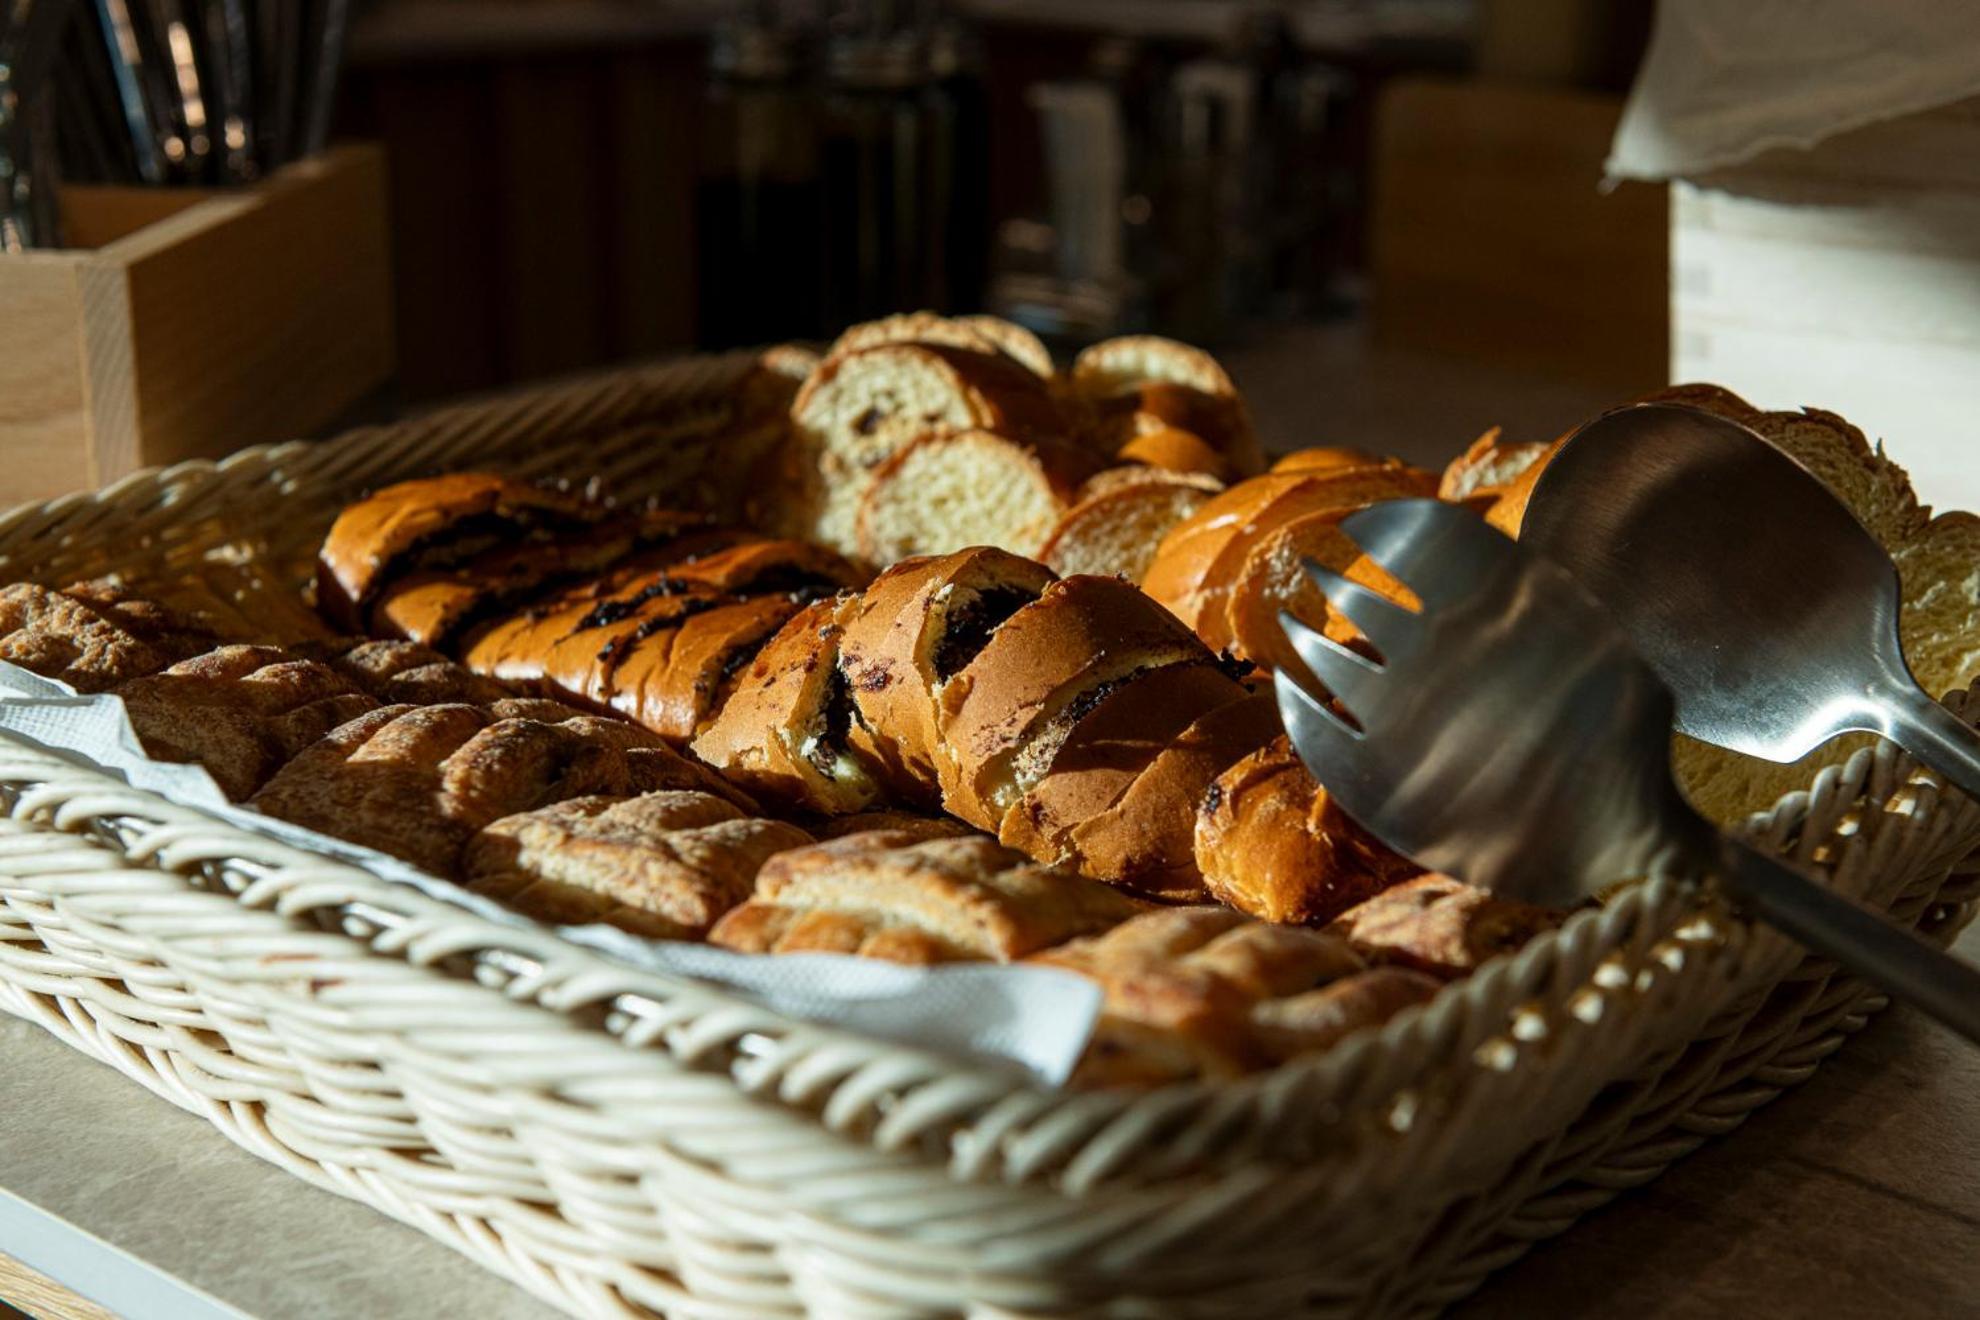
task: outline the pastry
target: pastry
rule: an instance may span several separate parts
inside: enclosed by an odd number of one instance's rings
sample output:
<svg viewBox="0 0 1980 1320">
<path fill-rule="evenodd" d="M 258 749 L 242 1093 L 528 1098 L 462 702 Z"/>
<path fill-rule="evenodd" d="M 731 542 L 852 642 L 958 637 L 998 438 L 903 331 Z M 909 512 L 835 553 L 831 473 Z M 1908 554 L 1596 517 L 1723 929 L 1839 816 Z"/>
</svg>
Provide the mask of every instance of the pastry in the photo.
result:
<svg viewBox="0 0 1980 1320">
<path fill-rule="evenodd" d="M 711 942 L 742 952 L 834 952 L 912 963 L 982 960 L 1009 962 L 1054 944 L 1109 927 L 1138 911 L 1138 904 L 1104 885 L 1035 865 L 1024 856 L 979 836 L 925 839 L 911 833 L 882 830 L 853 834 L 778 855 L 762 866 L 752 899 L 723 918 L 710 935 Z"/>
</svg>

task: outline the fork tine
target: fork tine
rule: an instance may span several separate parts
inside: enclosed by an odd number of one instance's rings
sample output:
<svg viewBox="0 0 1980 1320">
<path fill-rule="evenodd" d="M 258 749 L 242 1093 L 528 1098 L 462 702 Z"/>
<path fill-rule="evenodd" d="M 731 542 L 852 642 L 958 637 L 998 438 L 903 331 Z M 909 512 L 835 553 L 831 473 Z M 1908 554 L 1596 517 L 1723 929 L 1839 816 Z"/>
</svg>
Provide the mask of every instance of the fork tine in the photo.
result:
<svg viewBox="0 0 1980 1320">
<path fill-rule="evenodd" d="M 1364 735 L 1333 712 L 1289 670 L 1281 669 L 1274 674 L 1275 695 L 1282 722 L 1301 756 L 1309 764 L 1345 764 L 1355 753 L 1354 746 Z"/>
<path fill-rule="evenodd" d="M 1381 668 L 1362 656 L 1330 640 L 1283 609 L 1279 615 L 1281 627 L 1298 656 L 1329 693 L 1353 709 L 1357 694 L 1367 694 L 1369 683 L 1381 674 Z"/>
<path fill-rule="evenodd" d="M 1429 612 L 1461 602 L 1516 562 L 1503 553 L 1505 537 L 1477 515 L 1461 507 L 1429 498 L 1378 502 L 1345 518 L 1340 526 L 1367 555 L 1411 589 Z"/>
<path fill-rule="evenodd" d="M 1420 628 L 1421 621 L 1414 613 L 1379 593 L 1351 580 L 1315 560 L 1302 560 L 1303 570 L 1334 607 L 1349 620 L 1386 656 L 1400 652 Z"/>
</svg>

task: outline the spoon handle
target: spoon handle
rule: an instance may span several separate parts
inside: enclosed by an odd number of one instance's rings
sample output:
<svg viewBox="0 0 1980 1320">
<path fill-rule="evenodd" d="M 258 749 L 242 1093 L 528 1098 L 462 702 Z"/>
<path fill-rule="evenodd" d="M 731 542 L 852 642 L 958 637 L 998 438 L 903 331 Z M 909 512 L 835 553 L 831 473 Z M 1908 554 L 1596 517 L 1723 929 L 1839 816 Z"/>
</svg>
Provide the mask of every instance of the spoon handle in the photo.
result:
<svg viewBox="0 0 1980 1320">
<path fill-rule="evenodd" d="M 1906 690 L 1894 692 L 1889 703 L 1892 720 L 1889 738 L 1971 797 L 1980 800 L 1980 734 L 1913 684 Z"/>
<path fill-rule="evenodd" d="M 1725 878 L 1731 890 L 1754 914 L 1815 953 L 1827 957 L 1933 1017 L 1980 1046 L 1980 972 L 1869 909 L 1744 846 L 1728 842 Z"/>
</svg>

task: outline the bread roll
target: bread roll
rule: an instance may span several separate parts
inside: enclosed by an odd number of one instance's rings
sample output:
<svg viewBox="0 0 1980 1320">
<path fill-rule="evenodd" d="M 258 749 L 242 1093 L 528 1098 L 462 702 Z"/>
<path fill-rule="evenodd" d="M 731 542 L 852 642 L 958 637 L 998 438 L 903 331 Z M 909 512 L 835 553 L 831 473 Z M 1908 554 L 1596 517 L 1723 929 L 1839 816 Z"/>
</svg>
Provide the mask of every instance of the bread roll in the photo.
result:
<svg viewBox="0 0 1980 1320">
<path fill-rule="evenodd" d="M 694 791 L 662 791 L 631 798 L 581 797 L 497 820 L 475 834 L 462 853 L 463 886 L 547 923 L 573 925 L 601 922 L 656 939 L 696 939 L 704 936 L 715 920 L 748 897 L 760 867 L 776 853 L 809 844 L 809 835 L 792 825 L 750 817 L 725 799 Z"/>
<path fill-rule="evenodd" d="M 1108 881 L 1123 881 L 1116 856 L 1088 859 L 1075 844 L 1072 833 L 1080 825 L 1108 811 L 1164 750 L 1194 722 L 1213 710 L 1244 698 L 1246 690 L 1212 663 L 1197 661 L 1165 666 L 1087 691 L 1032 738 L 1014 764 L 1012 789 L 1020 795 L 999 822 L 999 840 L 1039 859 Z"/>
<path fill-rule="evenodd" d="M 1024 440 L 1055 437 L 1062 428 L 1058 410 L 1039 378 L 1004 355 L 917 343 L 886 343 L 829 357 L 808 382 L 793 405 L 791 434 L 784 457 L 781 529 L 847 553 L 857 553 L 857 512 L 876 474 L 894 455 L 926 435 L 981 429 Z"/>
<path fill-rule="evenodd" d="M 885 572 L 868 588 L 844 630 L 840 660 L 858 714 L 848 734 L 856 753 L 880 768 L 893 794 L 905 800 L 933 805 L 939 798 L 937 754 L 940 743 L 937 695 L 973 660 L 1010 616 L 1040 597 L 1054 579 L 1049 571 L 1029 560 L 993 548 L 977 547 L 938 557 L 906 561 Z"/>
<path fill-rule="evenodd" d="M 1151 596 L 1170 608 L 1214 650 L 1225 650 L 1234 640 L 1230 612 L 1237 583 L 1249 556 L 1280 527 L 1307 515 L 1354 509 L 1376 500 L 1430 495 L 1436 482 L 1430 474 L 1406 467 L 1329 473 L 1293 473 L 1264 476 L 1243 482 L 1213 499 L 1164 537 L 1142 583 Z"/>
<path fill-rule="evenodd" d="M 1421 605 L 1414 593 L 1366 555 L 1339 526 L 1364 504 L 1303 515 L 1281 526 L 1254 548 L 1232 584 L 1227 610 L 1234 654 L 1270 670 L 1301 664 L 1286 638 L 1278 615 L 1284 609 L 1339 642 L 1360 636 L 1359 629 L 1331 604 L 1303 569 L 1305 560 L 1318 562 L 1412 610 Z"/>
<path fill-rule="evenodd" d="M 600 684 L 599 694 L 614 711 L 674 741 L 690 741 L 720 708 L 734 688 L 737 678 L 766 643 L 807 602 L 802 592 L 741 599 L 692 615 L 674 627 L 630 637 Z"/>
<path fill-rule="evenodd" d="M 1368 970 L 1347 943 L 1319 932 L 1266 925 L 1220 908 L 1180 908 L 1141 914 L 1102 934 L 1038 954 L 1031 961 L 1072 971 L 1098 982 L 1105 996 L 1102 1018 L 1073 1078 L 1076 1087 L 1147 1086 L 1199 1078 L 1230 1078 L 1330 1047 L 1357 1030 L 1379 1025 L 1401 1009 L 1429 998 L 1440 987 L 1436 980 L 1397 968 Z"/>
<path fill-rule="evenodd" d="M 1273 695 L 1268 691 L 1245 696 L 1201 715 L 1165 746 L 1108 809 L 1074 825 L 1062 844 L 1084 872 L 1168 902 L 1205 902 L 1210 898 L 1194 851 L 1197 813 L 1212 783 L 1232 765 L 1281 734 L 1281 726 Z"/>
<path fill-rule="evenodd" d="M 1026 857 L 982 837 L 922 839 L 886 830 L 846 836 L 776 855 L 762 867 L 752 899 L 723 918 L 711 934 L 711 942 L 743 952 L 837 952 L 911 963 L 981 960 L 1008 962 L 1068 939 L 1106 929 L 1139 911 L 1139 905 L 1105 886 L 1032 864 Z"/>
<path fill-rule="evenodd" d="M 27 582 L 0 587 L 0 658 L 87 694 L 105 691 L 211 649 L 218 640 L 207 628 L 160 607 L 117 602 L 77 586 L 58 592 Z"/>
<path fill-rule="evenodd" d="M 845 593 L 805 606 L 778 631 L 734 681 L 730 697 L 692 742 L 694 753 L 750 791 L 780 803 L 826 816 L 862 811 L 881 802 L 886 793 L 872 770 L 847 738 L 854 719 L 854 700 L 838 662 L 840 637 L 860 602 L 857 594 Z"/>
<path fill-rule="evenodd" d="M 358 642 L 343 639 L 295 648 L 304 656 L 321 661 L 381 704 L 423 705 L 457 703 L 485 705 L 515 696 L 502 682 L 474 673 L 431 647 L 403 640 L 387 639 Z"/>
<path fill-rule="evenodd" d="M 1247 411 L 1227 373 L 1204 351 L 1159 336 L 1123 336 L 1093 345 L 1078 355 L 1069 377 L 1069 390 L 1091 410 L 1088 425 L 1092 443 L 1103 452 L 1116 453 L 1137 435 L 1169 428 L 1191 433 L 1224 458 L 1235 474 L 1246 475 L 1262 470 L 1264 459 Z"/>
<path fill-rule="evenodd" d="M 1398 884 L 1344 911 L 1327 928 L 1373 961 L 1400 965 L 1447 979 L 1465 975 L 1492 958 L 1519 950 L 1533 937 L 1560 924 L 1562 914 L 1496 896 L 1440 874 L 1427 874 Z"/>
<path fill-rule="evenodd" d="M 1145 575 L 1162 537 L 1209 501 L 1217 491 L 1214 484 L 1156 480 L 1121 485 L 1083 499 L 1063 515 L 1044 541 L 1037 557 L 1060 575 L 1093 574 L 1113 575 L 1138 584 Z"/>
<path fill-rule="evenodd" d="M 949 553 L 969 546 L 988 545 L 1026 555 L 1035 555 L 1095 464 L 1086 452 L 1054 441 L 1024 442 L 979 429 L 924 437 L 897 454 L 876 472 L 857 515 L 857 539 L 860 556 L 871 563 L 887 565 L 911 556 Z"/>
<path fill-rule="evenodd" d="M 283 764 L 337 727 L 379 705 L 329 666 L 271 647 L 229 644 L 115 688 L 147 755 L 156 760 L 203 765 L 231 801 L 245 801 Z"/>
<path fill-rule="evenodd" d="M 1313 779 L 1283 736 L 1231 766 L 1210 785 L 1196 822 L 1195 855 L 1210 895 L 1235 909 L 1274 923 L 1319 924 L 1420 869 L 1392 853 L 1348 818 Z"/>
<path fill-rule="evenodd" d="M 939 694 L 937 769 L 946 811 L 993 832 L 1022 793 L 1017 761 L 1034 739 L 1050 736 L 1052 721 L 1083 698 L 1145 669 L 1211 659 L 1200 643 L 1148 597 L 1117 579 L 1087 576 L 1054 581 L 1037 600 L 1016 611 Z"/>
</svg>

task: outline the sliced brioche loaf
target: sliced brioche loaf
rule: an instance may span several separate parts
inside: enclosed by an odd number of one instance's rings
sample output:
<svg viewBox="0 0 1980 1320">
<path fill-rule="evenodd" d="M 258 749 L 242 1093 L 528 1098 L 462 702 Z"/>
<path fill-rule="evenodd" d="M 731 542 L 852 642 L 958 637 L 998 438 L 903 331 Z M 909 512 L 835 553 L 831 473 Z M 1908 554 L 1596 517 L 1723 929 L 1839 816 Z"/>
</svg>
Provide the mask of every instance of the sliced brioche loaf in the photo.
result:
<svg viewBox="0 0 1980 1320">
<path fill-rule="evenodd" d="M 859 509 L 856 526 L 859 553 L 868 563 L 889 564 L 914 555 L 946 554 L 971 545 L 989 545 L 1026 555 L 1036 555 L 1061 516 L 1070 508 L 1079 483 L 1091 472 L 1095 460 L 1083 449 L 1050 441 L 1026 442 L 979 429 L 924 437 L 896 455 L 876 473 Z"/>
<path fill-rule="evenodd" d="M 1009 617 L 1041 596 L 1055 577 L 1035 562 L 989 547 L 974 547 L 943 556 L 905 561 L 884 572 L 865 592 L 841 639 L 841 662 L 858 716 L 849 734 L 858 752 L 880 768 L 895 793 L 909 800 L 932 803 L 938 798 L 939 699 L 944 687 L 971 663 Z"/>
<path fill-rule="evenodd" d="M 1040 549 L 1039 559 L 1064 577 L 1079 574 L 1107 574 L 1140 583 L 1164 535 L 1207 503 L 1218 491 L 1213 481 L 1156 479 L 1120 484 L 1083 498 L 1060 518 Z"/>
<path fill-rule="evenodd" d="M 1080 352 L 1068 376 L 1069 392 L 1089 410 L 1088 424 L 1090 441 L 1103 452 L 1116 453 L 1137 435 L 1167 429 L 1189 432 L 1223 457 L 1235 474 L 1246 475 L 1263 469 L 1263 454 L 1246 408 L 1227 372 L 1207 352 L 1159 336 L 1137 335 L 1105 340 Z"/>
</svg>

